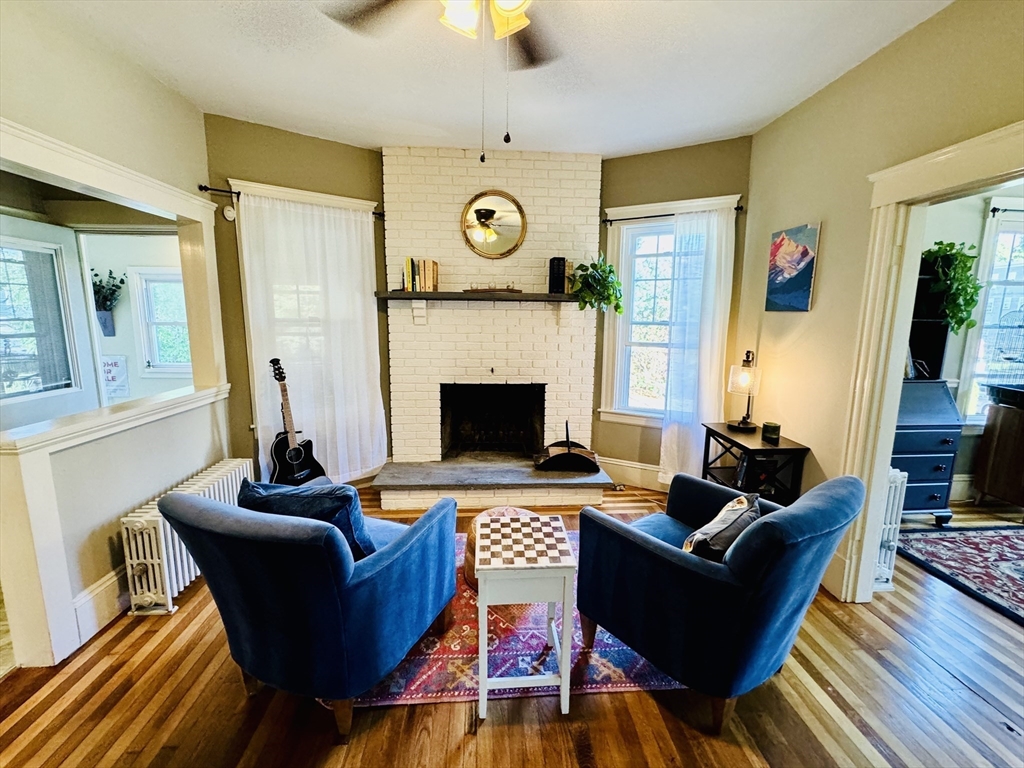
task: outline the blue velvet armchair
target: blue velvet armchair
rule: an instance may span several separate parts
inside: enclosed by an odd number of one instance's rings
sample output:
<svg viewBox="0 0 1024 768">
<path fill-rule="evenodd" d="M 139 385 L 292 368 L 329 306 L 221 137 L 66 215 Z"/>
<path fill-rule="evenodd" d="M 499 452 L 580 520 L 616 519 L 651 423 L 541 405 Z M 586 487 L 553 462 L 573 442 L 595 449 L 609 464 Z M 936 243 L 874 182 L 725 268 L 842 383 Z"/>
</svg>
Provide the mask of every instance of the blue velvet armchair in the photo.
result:
<svg viewBox="0 0 1024 768">
<path fill-rule="evenodd" d="M 762 500 L 762 517 L 741 533 L 719 564 L 682 551 L 681 546 L 691 532 L 709 522 L 739 492 L 680 473 L 671 484 L 666 514 L 654 514 L 628 524 L 588 507 L 581 512 L 578 587 L 578 607 L 583 619 L 584 647 L 591 647 L 598 624 L 680 683 L 712 697 L 714 728 L 718 733 L 738 697 L 763 683 L 781 668 L 792 647 L 805 614 L 843 534 L 859 513 L 864 501 L 864 484 L 856 477 L 840 477 L 821 484 L 785 508 Z"/>
<path fill-rule="evenodd" d="M 343 740 L 351 727 L 352 698 L 366 691 L 393 670 L 428 629 L 450 617 L 448 605 L 455 593 L 455 500 L 443 498 L 411 526 L 368 517 L 363 520 L 377 551 L 356 563 L 345 539 L 334 525 L 317 520 L 250 511 L 192 495 L 172 493 L 160 499 L 159 510 L 183 540 L 204 575 L 225 626 L 231 655 L 240 668 L 250 696 L 262 683 L 284 691 L 331 701 Z"/>
</svg>

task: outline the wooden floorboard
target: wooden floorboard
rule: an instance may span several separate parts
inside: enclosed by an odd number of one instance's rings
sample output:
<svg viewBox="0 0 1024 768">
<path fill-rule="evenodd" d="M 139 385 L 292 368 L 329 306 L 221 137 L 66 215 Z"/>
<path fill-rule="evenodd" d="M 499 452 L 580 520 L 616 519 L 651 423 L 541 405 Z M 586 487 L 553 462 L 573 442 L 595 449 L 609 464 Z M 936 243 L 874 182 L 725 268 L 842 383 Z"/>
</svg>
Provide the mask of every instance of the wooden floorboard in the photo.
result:
<svg viewBox="0 0 1024 768">
<path fill-rule="evenodd" d="M 779 674 L 740 700 L 721 737 L 709 735 L 710 708 L 706 699 L 691 690 L 574 695 L 569 716 L 560 715 L 557 697 L 492 700 L 486 722 L 477 722 L 475 703 L 358 708 L 349 745 L 335 744 L 333 714 L 313 701 L 266 689 L 247 700 L 210 595 L 201 580 L 185 591 L 179 612 L 169 617 L 119 618 L 68 660 L 49 670 L 16 670 L 0 681 L 0 766 L 101 766 L 123 768 L 146 766 L 360 768 L 366 766 L 482 768 L 544 765 L 558 768 L 640 766 L 1024 766 L 1024 629 L 902 559 L 897 560 L 894 592 L 878 594 L 870 605 L 842 604 L 822 591 L 812 605 L 791 656 Z M 629 520 L 664 509 L 665 494 L 628 488 L 606 493 L 603 510 Z M 367 514 L 380 514 L 379 496 L 367 487 L 359 490 Z M 578 508 L 549 508 L 564 515 L 569 528 L 578 528 Z M 460 509 L 457 529 L 467 531 L 476 510 Z"/>
</svg>

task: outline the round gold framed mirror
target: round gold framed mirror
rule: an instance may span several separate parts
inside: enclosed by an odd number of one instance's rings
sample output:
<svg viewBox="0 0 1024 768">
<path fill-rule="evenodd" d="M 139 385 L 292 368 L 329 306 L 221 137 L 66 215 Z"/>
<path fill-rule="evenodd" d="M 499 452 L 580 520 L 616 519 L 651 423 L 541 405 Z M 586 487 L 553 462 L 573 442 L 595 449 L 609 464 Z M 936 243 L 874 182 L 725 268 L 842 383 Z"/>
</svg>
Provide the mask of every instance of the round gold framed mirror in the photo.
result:
<svg viewBox="0 0 1024 768">
<path fill-rule="evenodd" d="M 526 236 L 527 224 L 525 213 L 522 207 L 516 199 L 506 192 L 495 190 L 487 190 L 476 195 L 465 205 L 462 216 L 462 233 L 465 243 L 472 251 L 485 258 L 496 259 L 507 257 L 516 251 L 522 244 Z"/>
</svg>

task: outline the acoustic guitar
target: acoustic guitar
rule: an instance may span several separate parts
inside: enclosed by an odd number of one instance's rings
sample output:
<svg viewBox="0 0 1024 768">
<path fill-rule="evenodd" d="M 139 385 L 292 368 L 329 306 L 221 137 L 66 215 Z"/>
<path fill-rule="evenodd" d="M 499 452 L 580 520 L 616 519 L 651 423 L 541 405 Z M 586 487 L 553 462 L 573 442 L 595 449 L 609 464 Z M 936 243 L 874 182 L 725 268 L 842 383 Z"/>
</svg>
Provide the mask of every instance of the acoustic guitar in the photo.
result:
<svg viewBox="0 0 1024 768">
<path fill-rule="evenodd" d="M 286 375 L 279 358 L 270 359 L 274 378 L 279 384 L 281 395 L 281 407 L 284 430 L 277 434 L 271 448 L 272 469 L 270 483 L 298 486 L 318 477 L 325 476 L 326 472 L 313 455 L 313 446 L 311 440 L 298 441 L 294 427 L 286 382 Z"/>
</svg>

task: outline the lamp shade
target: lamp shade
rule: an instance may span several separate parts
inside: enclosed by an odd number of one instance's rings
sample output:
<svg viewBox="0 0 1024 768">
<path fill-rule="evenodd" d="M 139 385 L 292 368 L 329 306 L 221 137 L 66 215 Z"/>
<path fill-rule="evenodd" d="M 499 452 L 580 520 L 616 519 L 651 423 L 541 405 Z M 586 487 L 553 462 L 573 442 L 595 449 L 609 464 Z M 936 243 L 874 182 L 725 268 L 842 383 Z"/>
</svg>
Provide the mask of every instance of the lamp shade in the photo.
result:
<svg viewBox="0 0 1024 768">
<path fill-rule="evenodd" d="M 525 28 L 530 22 L 524 12 L 533 0 L 491 0 L 490 7 L 492 21 L 495 31 L 495 40 L 501 40 Z"/>
<path fill-rule="evenodd" d="M 758 394 L 761 377 L 761 369 L 752 366 L 732 365 L 730 371 L 728 385 L 728 392 L 733 394 L 751 396 L 755 396 Z"/>
<path fill-rule="evenodd" d="M 479 0 L 440 0 L 445 10 L 440 20 L 442 24 L 459 33 L 473 39 L 477 39 L 477 28 L 479 21 Z"/>
</svg>

